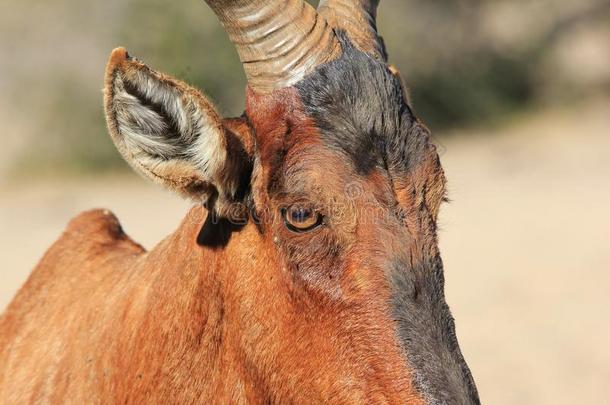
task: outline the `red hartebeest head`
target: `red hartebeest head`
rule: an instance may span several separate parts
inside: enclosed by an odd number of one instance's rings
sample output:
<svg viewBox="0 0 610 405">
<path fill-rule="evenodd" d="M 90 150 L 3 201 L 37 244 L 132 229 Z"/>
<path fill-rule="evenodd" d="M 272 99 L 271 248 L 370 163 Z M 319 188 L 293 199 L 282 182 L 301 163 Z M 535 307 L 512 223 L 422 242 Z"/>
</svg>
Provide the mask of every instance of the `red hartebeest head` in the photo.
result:
<svg viewBox="0 0 610 405">
<path fill-rule="evenodd" d="M 119 49 L 114 51 L 107 66 L 105 103 L 110 133 L 123 156 L 136 170 L 176 191 L 202 202 L 213 212 L 200 233 L 199 245 L 216 248 L 218 252 L 240 250 L 231 234 L 241 226 L 256 227 L 260 236 L 249 250 L 256 253 L 247 261 L 235 259 L 255 277 L 282 278 L 281 286 L 258 297 L 255 288 L 242 292 L 247 300 L 278 299 L 274 313 L 257 316 L 242 334 L 278 330 L 282 348 L 265 358 L 266 348 L 253 342 L 243 352 L 247 360 L 257 367 L 265 384 L 283 380 L 288 389 L 296 378 L 313 390 L 334 378 L 333 390 L 367 387 L 396 399 L 417 399 L 427 403 L 477 403 L 476 388 L 458 347 L 452 319 L 444 299 L 442 265 L 436 241 L 437 212 L 445 194 L 443 172 L 427 129 L 412 114 L 397 72 L 387 64 L 384 47 L 374 25 L 378 0 L 322 0 L 317 12 L 302 0 L 207 0 L 237 48 L 248 79 L 246 110 L 242 118 L 221 119 L 209 101 L 198 91 L 181 82 L 154 71 Z M 301 323 L 298 335 L 284 333 L 285 322 Z M 288 400 L 291 394 L 277 392 L 275 397 Z M 224 285 L 228 296 L 236 286 Z"/>
<path fill-rule="evenodd" d="M 147 317 L 141 327 L 110 340 L 106 350 L 122 352 L 104 359 L 93 381 L 107 384 L 108 392 L 129 403 L 136 398 L 214 398 L 216 393 L 228 402 L 300 403 L 323 402 L 349 403 L 478 404 L 476 387 L 457 343 L 453 319 L 445 302 L 443 271 L 436 238 L 437 213 L 445 194 L 443 171 L 426 127 L 414 117 L 397 71 L 387 64 L 384 46 L 375 26 L 377 0 L 322 0 L 317 11 L 302 0 L 207 0 L 236 46 L 248 79 L 245 113 L 240 118 L 222 119 L 200 91 L 147 67 L 120 48 L 113 51 L 105 74 L 105 106 L 110 133 L 121 154 L 137 171 L 175 191 L 203 203 L 210 213 L 200 224 L 198 215 L 190 216 L 176 236 L 145 257 L 134 247 L 123 247 L 124 256 L 105 259 L 100 266 L 149 267 L 160 271 L 114 272 L 96 282 L 123 277 L 135 286 L 132 294 L 98 294 L 125 300 L 121 330 L 126 331 L 133 312 Z M 87 250 L 96 256 L 116 242 L 105 242 Z M 85 217 L 72 228 L 92 221 Z M 88 323 L 103 329 L 91 316 Z M 63 261 L 61 252 L 49 255 Z"/>
</svg>

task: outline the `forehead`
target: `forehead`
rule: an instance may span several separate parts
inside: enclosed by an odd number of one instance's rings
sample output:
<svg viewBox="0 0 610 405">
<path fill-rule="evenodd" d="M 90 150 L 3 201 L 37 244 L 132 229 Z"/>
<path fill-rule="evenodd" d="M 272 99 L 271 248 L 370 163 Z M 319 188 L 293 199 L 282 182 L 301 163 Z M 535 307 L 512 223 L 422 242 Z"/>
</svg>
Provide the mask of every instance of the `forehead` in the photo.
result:
<svg viewBox="0 0 610 405">
<path fill-rule="evenodd" d="M 365 176 L 378 169 L 383 169 L 386 165 L 385 158 L 388 146 L 404 135 L 412 119 L 411 113 L 405 102 L 400 80 L 393 75 L 386 65 L 353 48 L 348 42 L 343 42 L 343 56 L 322 66 L 293 87 L 277 91 L 267 96 L 248 95 L 247 113 L 254 126 L 261 163 L 278 169 L 292 156 L 299 154 L 305 159 L 314 159 L 322 166 L 327 166 L 331 160 L 336 164 L 347 166 L 358 174 Z M 332 156 L 336 159 L 316 159 L 316 155 Z M 298 163 L 298 159 L 289 159 Z"/>
<path fill-rule="evenodd" d="M 386 64 L 380 62 L 344 43 L 344 52 L 341 58 L 320 67 L 316 73 L 309 76 L 296 85 L 306 113 L 315 123 L 325 144 L 331 148 L 340 151 L 349 157 L 358 173 L 367 174 L 376 168 L 385 166 L 385 157 L 388 147 L 395 139 L 406 136 L 406 130 L 412 121 L 412 115 L 406 103 L 400 81 L 391 73 Z"/>
</svg>

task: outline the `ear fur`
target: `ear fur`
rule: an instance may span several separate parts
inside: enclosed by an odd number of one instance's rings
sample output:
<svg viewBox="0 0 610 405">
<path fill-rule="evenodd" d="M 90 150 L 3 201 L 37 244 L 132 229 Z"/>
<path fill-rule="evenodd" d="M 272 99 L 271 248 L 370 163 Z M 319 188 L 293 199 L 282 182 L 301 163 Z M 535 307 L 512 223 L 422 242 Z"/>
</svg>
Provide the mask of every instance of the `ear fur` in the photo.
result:
<svg viewBox="0 0 610 405">
<path fill-rule="evenodd" d="M 221 216 L 237 198 L 250 165 L 249 156 L 240 138 L 249 138 L 249 127 L 245 125 L 226 127 L 211 103 L 197 90 L 182 82 L 155 71 L 130 56 L 124 48 L 117 48 L 112 53 L 106 68 L 104 96 L 105 113 L 110 134 L 117 148 L 128 163 L 143 175 L 182 195 L 214 207 Z M 234 128 L 238 128 L 242 132 L 237 134 Z"/>
</svg>

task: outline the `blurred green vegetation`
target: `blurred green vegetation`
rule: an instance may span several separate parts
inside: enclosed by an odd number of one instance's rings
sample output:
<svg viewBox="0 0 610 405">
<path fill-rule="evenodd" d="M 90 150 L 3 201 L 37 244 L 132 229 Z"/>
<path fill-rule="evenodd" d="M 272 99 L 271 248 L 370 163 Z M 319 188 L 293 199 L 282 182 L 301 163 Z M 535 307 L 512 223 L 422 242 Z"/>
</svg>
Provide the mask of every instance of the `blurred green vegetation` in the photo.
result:
<svg viewBox="0 0 610 405">
<path fill-rule="evenodd" d="M 468 62 L 461 62 L 450 65 L 442 65 L 437 69 L 418 73 L 411 87 L 411 96 L 415 103 L 415 109 L 424 120 L 434 127 L 441 130 L 451 126 L 461 126 L 488 121 L 518 109 L 527 107 L 535 92 L 528 67 L 522 60 L 509 58 L 487 50 L 480 50 L 469 55 Z"/>
<path fill-rule="evenodd" d="M 104 123 L 104 118 L 102 100 L 100 92 L 93 94 L 83 92 L 78 83 L 68 77 L 56 77 L 56 85 L 58 90 L 49 93 L 49 98 L 43 101 L 46 106 L 43 113 L 38 116 L 38 124 L 41 129 L 41 136 L 29 147 L 18 162 L 16 169 L 23 175 L 32 175 L 40 172 L 51 175 L 71 173 L 73 174 L 110 172 L 124 169 L 128 166 L 119 156 L 107 133 Z"/>
<path fill-rule="evenodd" d="M 130 0 L 129 5 L 126 9 L 124 19 L 131 22 L 120 27 L 117 35 L 120 43 L 124 43 L 133 54 L 155 69 L 166 72 L 203 90 L 215 103 L 221 113 L 234 115 L 242 113 L 244 106 L 244 92 L 246 81 L 236 52 L 222 28 L 213 15 L 205 7 L 202 1 L 191 1 L 176 7 L 169 7 L 166 0 Z"/>
<path fill-rule="evenodd" d="M 100 91 L 103 60 L 113 46 L 125 45 L 131 53 L 151 66 L 200 88 L 214 101 L 223 115 L 238 115 L 243 111 L 245 80 L 236 52 L 215 17 L 201 0 L 185 0 L 179 4 L 160 0 L 113 0 L 102 6 L 89 7 L 72 0 L 59 0 L 51 6 L 65 14 L 60 22 L 66 30 L 66 41 L 80 40 L 96 62 L 96 69 L 77 68 L 80 61 L 66 52 L 67 65 L 60 65 L 53 70 L 43 67 L 30 72 L 39 84 L 37 108 L 26 107 L 30 100 L 17 101 L 15 105 L 32 109 L 33 140 L 17 163 L 20 172 L 100 172 L 120 170 L 125 167 L 106 133 Z M 489 123 L 534 105 L 546 94 L 549 84 L 556 85 L 544 69 L 548 54 L 561 37 L 577 25 L 610 21 L 610 1 L 583 0 L 586 5 L 573 11 L 551 13 L 540 23 L 529 14 L 561 0 L 517 1 L 507 14 L 514 20 L 513 34 L 501 41 L 489 33 L 494 20 L 501 20 L 509 2 L 488 3 L 481 0 L 384 0 L 381 4 L 378 21 L 390 55 L 390 61 L 400 69 L 407 84 L 417 114 L 437 133 L 452 128 Z M 36 48 L 26 37 L 20 47 Z M 23 2 L 42 8 L 44 3 L 30 0 Z M 19 76 L 24 82 L 31 81 L 26 72 Z M 45 21 L 48 13 L 43 7 L 39 13 Z M 42 29 L 31 24 L 31 30 Z M 29 9 L 30 18 L 36 14 Z"/>
</svg>

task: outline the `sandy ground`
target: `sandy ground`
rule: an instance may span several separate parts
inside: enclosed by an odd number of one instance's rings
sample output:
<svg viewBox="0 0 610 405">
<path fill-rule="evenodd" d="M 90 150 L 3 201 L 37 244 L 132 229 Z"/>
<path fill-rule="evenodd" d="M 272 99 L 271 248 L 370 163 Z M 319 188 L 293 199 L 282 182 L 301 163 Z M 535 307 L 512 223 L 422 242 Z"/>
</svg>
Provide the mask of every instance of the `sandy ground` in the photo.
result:
<svg viewBox="0 0 610 405">
<path fill-rule="evenodd" d="M 442 159 L 449 178 L 452 203 L 444 207 L 441 218 L 441 247 L 446 265 L 447 297 L 456 319 L 461 345 L 478 384 L 483 403 L 492 404 L 554 404 L 607 403 L 610 393 L 610 246 L 610 161 L 607 157 L 610 146 L 610 101 L 601 101 L 585 108 L 564 109 L 522 118 L 492 138 L 482 130 L 467 138 L 457 136 L 441 142 Z M 68 220 L 82 210 L 94 207 L 108 207 L 118 215 L 128 233 L 148 247 L 173 230 L 187 209 L 188 204 L 135 177 L 83 180 L 77 182 L 53 181 L 2 187 L 0 203 L 0 241 L 3 262 L 0 272 L 0 309 L 6 305 L 45 250 L 59 234 Z"/>
</svg>

